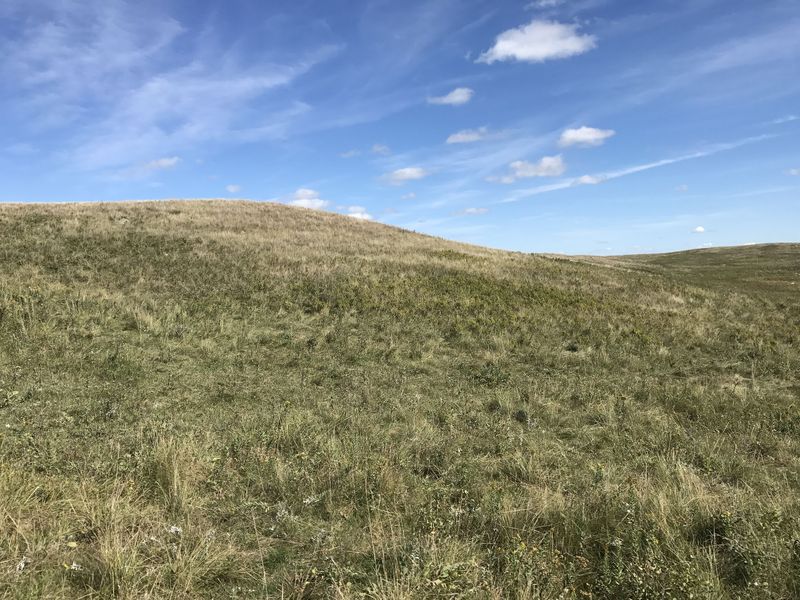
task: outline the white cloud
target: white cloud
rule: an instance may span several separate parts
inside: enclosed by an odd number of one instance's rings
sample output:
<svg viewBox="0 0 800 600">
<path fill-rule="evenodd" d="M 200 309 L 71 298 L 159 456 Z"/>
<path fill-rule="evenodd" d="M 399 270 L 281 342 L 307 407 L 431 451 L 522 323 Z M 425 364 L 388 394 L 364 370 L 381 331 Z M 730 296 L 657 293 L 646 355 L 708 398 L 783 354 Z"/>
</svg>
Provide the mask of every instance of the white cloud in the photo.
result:
<svg viewBox="0 0 800 600">
<path fill-rule="evenodd" d="M 466 208 L 462 210 L 457 213 L 459 215 L 469 216 L 473 216 L 485 214 L 489 212 L 489 209 L 484 207 L 469 207 L 471 208 Z"/>
<path fill-rule="evenodd" d="M 614 171 L 598 174 L 597 177 L 601 177 L 605 180 L 610 180 L 690 160 L 706 157 L 775 137 L 774 135 L 767 134 L 738 140 L 733 142 L 716 144 L 699 151 L 684 155 L 637 165 Z M 566 179 L 555 183 L 532 188 L 516 190 L 500 203 L 517 202 L 524 198 L 569 188 L 576 184 L 577 179 Z M 498 179 L 504 183 L 513 182 L 513 177 Z"/>
<path fill-rule="evenodd" d="M 418 167 L 408 167 L 404 168 L 398 169 L 384 176 L 385 179 L 392 185 L 402 185 L 408 181 L 419 180 L 430 175 L 425 169 Z"/>
<path fill-rule="evenodd" d="M 369 214 L 368 214 L 365 207 L 353 205 L 346 207 L 347 212 L 347 216 L 357 219 L 362 220 L 371 220 L 374 218 Z"/>
<path fill-rule="evenodd" d="M 383 155 L 385 156 L 391 154 L 391 150 L 388 146 L 381 144 L 374 144 L 371 149 L 372 153 L 379 155 Z"/>
<path fill-rule="evenodd" d="M 792 168 L 787 171 L 788 174 L 794 176 L 800 176 L 800 168 Z"/>
<path fill-rule="evenodd" d="M 574 185 L 594 185 L 602 183 L 606 178 L 601 175 L 584 175 L 574 180 Z"/>
<path fill-rule="evenodd" d="M 468 103 L 474 95 L 474 91 L 470 88 L 463 87 L 455 89 L 446 95 L 438 97 L 429 97 L 427 101 L 431 104 L 442 105 L 450 105 L 454 106 L 461 105 Z"/>
<path fill-rule="evenodd" d="M 488 131 L 487 127 L 481 127 L 477 129 L 468 129 L 462 130 L 449 136 L 446 141 L 447 144 L 453 144 L 470 143 L 482 140 L 488 135 Z"/>
<path fill-rule="evenodd" d="M 676 186 L 675 191 L 679 193 L 684 193 L 688 192 L 689 188 L 689 186 L 685 184 L 681 184 L 681 185 Z"/>
<path fill-rule="evenodd" d="M 525 8 L 545 9 L 554 7 L 564 3 L 565 0 L 536 0 L 528 4 Z"/>
<path fill-rule="evenodd" d="M 800 119 L 800 116 L 794 115 L 788 115 L 783 117 L 775 119 L 770 124 L 783 124 L 795 121 Z"/>
<path fill-rule="evenodd" d="M 171 169 L 177 166 L 181 159 L 176 155 L 171 157 L 164 157 L 152 160 L 124 169 L 116 171 L 106 176 L 109 181 L 120 181 L 144 179 L 151 177 L 157 172 Z"/>
<path fill-rule="evenodd" d="M 583 126 L 579 128 L 568 129 L 563 132 L 559 140 L 559 144 L 562 148 L 574 145 L 585 147 L 602 145 L 607 139 L 615 135 L 615 131 L 610 129 L 606 130 Z"/>
<path fill-rule="evenodd" d="M 226 186 L 226 191 L 231 194 L 235 194 L 241 191 L 242 189 L 243 188 L 239 185 L 235 184 L 231 184 Z"/>
<path fill-rule="evenodd" d="M 180 158 L 176 156 L 171 157 L 166 157 L 153 160 L 144 165 L 144 170 L 149 171 L 154 171 L 170 169 L 175 167 L 180 162 Z"/>
<path fill-rule="evenodd" d="M 403 200 L 411 200 L 416 198 L 416 194 L 415 192 L 411 192 L 401 196 L 402 201 Z"/>
<path fill-rule="evenodd" d="M 346 159 L 352 158 L 357 156 L 360 155 L 360 151 L 355 149 L 351 149 L 351 150 L 344 152 L 340 153 L 339 156 Z"/>
<path fill-rule="evenodd" d="M 326 200 L 321 199 L 319 193 L 315 190 L 307 188 L 300 188 L 294 192 L 292 200 L 288 201 L 288 204 L 294 206 L 318 210 L 329 206 L 330 202 Z"/>
<path fill-rule="evenodd" d="M 561 155 L 554 156 L 545 156 L 536 163 L 530 163 L 526 161 L 516 161 L 510 164 L 516 178 L 521 178 L 539 177 L 552 176 L 558 176 L 564 173 L 566 166 Z"/>
<path fill-rule="evenodd" d="M 177 153 L 186 148 L 196 149 L 202 143 L 224 143 L 281 137 L 310 108 L 299 102 L 277 99 L 268 106 L 263 101 L 269 92 L 289 83 L 335 53 L 339 47 L 316 45 L 301 53 L 287 54 L 286 62 L 256 60 L 240 51 L 238 45 L 222 45 L 213 28 L 205 28 L 190 35 L 181 23 L 169 15 L 165 3 L 128 2 L 124 0 L 90 0 L 54 2 L 36 1 L 18 3 L 24 8 L 12 17 L 7 38 L 0 40 L 0 80 L 14 82 L 10 97 L 31 132 L 57 130 L 66 134 L 57 157 L 70 163 L 69 167 L 92 170 L 116 169 L 132 164 L 143 164 L 156 153 Z M 252 121 L 256 103 L 263 118 Z"/>
<path fill-rule="evenodd" d="M 706 229 L 702 226 L 697 226 L 691 231 L 694 233 L 699 233 L 697 234 L 705 233 Z"/>
<path fill-rule="evenodd" d="M 546 156 L 535 163 L 520 160 L 512 162 L 510 165 L 511 173 L 501 177 L 491 177 L 487 180 L 508 184 L 512 183 L 518 179 L 538 177 L 553 177 L 562 175 L 566 169 L 566 165 L 561 155 L 554 156 Z"/>
<path fill-rule="evenodd" d="M 534 20 L 527 25 L 505 31 L 496 37 L 494 46 L 480 56 L 476 62 L 490 64 L 498 61 L 513 60 L 536 63 L 579 55 L 596 47 L 596 37 L 577 33 L 578 25 L 541 20 Z"/>
</svg>

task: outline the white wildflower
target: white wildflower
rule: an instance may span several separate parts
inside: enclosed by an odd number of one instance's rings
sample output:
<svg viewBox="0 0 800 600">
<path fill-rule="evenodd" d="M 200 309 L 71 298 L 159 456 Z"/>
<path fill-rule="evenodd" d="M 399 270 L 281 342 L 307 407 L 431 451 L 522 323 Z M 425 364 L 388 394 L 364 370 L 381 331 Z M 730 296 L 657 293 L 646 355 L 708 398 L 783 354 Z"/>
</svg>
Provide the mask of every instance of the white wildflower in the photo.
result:
<svg viewBox="0 0 800 600">
<path fill-rule="evenodd" d="M 16 566 L 16 572 L 22 572 L 30 562 L 30 561 L 27 556 L 23 556 L 21 560 Z"/>
</svg>

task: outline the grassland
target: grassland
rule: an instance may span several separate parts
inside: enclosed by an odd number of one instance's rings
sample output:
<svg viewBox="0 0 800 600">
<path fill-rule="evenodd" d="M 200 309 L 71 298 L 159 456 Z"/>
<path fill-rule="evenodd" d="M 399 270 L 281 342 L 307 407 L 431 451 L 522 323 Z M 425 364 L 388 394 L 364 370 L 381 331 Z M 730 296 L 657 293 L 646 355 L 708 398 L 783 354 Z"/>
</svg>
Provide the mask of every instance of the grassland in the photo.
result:
<svg viewBox="0 0 800 600">
<path fill-rule="evenodd" d="M 800 376 L 800 246 L 785 245 L 612 259 L 570 259 L 481 249 L 328 214 L 267 204 L 231 202 L 173 202 L 99 205 L 0 206 L 0 596 L 7 598 L 488 598 L 800 598 Z"/>
</svg>

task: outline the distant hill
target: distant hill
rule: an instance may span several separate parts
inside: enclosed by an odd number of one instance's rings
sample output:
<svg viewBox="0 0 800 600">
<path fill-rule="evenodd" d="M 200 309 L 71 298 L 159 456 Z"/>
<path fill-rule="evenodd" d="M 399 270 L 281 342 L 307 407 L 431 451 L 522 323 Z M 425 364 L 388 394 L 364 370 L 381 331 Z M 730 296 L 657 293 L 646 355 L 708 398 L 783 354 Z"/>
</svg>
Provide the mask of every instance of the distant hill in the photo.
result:
<svg viewBox="0 0 800 600">
<path fill-rule="evenodd" d="M 661 254 L 620 257 L 620 261 L 637 263 L 656 268 L 655 272 L 697 285 L 714 288 L 721 291 L 734 290 L 768 295 L 774 297 L 782 296 L 789 299 L 800 294 L 800 244 L 787 243 L 783 244 L 756 244 L 744 246 L 711 248 Z"/>
<path fill-rule="evenodd" d="M 505 252 L 461 244 L 337 215 L 262 203 L 215 201 L 63 205 L 0 205 L 0 597 L 15 598 L 800 598 L 800 244 L 768 245 L 613 258 L 561 257 Z"/>
</svg>

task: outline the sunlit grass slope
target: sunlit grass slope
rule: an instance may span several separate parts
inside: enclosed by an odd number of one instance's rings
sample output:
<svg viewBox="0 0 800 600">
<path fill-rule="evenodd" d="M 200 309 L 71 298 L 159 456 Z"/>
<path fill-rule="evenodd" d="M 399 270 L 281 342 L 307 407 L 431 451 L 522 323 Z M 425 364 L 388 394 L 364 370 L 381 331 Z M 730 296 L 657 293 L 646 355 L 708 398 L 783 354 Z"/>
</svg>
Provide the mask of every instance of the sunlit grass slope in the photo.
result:
<svg viewBox="0 0 800 600">
<path fill-rule="evenodd" d="M 762 247 L 615 259 L 569 259 L 501 252 L 452 243 L 372 223 L 277 205 L 220 201 L 0 207 L 0 596 L 13 598 L 800 598 L 800 318 L 798 246 Z"/>
</svg>

